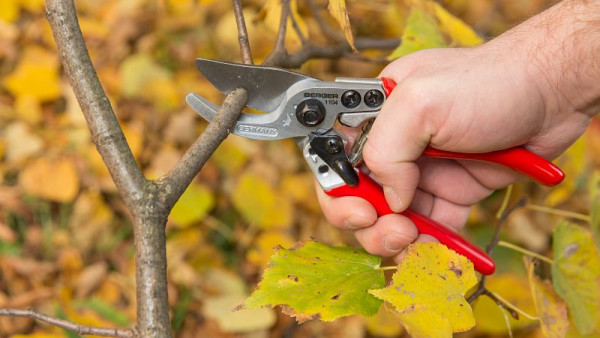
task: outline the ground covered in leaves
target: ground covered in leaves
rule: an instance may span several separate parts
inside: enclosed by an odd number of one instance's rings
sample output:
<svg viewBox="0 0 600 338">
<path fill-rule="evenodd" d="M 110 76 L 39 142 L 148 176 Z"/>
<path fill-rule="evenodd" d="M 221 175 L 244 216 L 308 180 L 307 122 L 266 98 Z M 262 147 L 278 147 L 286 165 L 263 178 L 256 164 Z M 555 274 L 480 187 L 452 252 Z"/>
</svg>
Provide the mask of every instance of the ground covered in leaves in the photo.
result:
<svg viewBox="0 0 600 338">
<path fill-rule="evenodd" d="M 135 301 L 132 236 L 127 212 L 93 144 L 74 95 L 63 76 L 41 0 L 1 0 L 0 19 L 0 308 L 35 308 L 44 313 L 89 325 L 125 327 L 135 324 Z M 403 335 L 403 328 L 385 306 L 372 318 L 352 316 L 329 322 L 311 321 L 301 324 L 274 309 L 246 309 L 231 313 L 231 309 L 243 303 L 255 288 L 275 246 L 290 248 L 294 243 L 312 238 L 330 245 L 355 244 L 350 235 L 335 230 L 324 219 L 317 204 L 311 176 L 292 142 L 260 142 L 231 136 L 222 144 L 176 205 L 169 219 L 167 248 L 168 252 L 169 300 L 172 308 L 173 328 L 179 337 L 248 335 L 252 337 L 285 336 L 361 337 L 365 335 L 391 337 Z M 193 67 L 196 56 L 238 62 L 240 58 L 234 15 L 229 1 L 212 0 L 77 1 L 82 30 L 101 81 L 115 109 L 137 161 L 149 178 L 165 175 L 206 125 L 183 101 L 186 94 L 193 91 L 218 103 L 223 98 Z M 527 206 L 513 213 L 502 231 L 502 240 L 552 258 L 552 232 L 564 217 L 581 224 L 589 223 L 595 169 L 600 168 L 600 123 L 594 122 L 587 134 L 557 161 L 567 174 L 567 181 L 552 190 L 524 181 L 514 187 L 510 203 L 527 196 Z M 539 303 L 552 296 L 548 284 L 534 278 L 532 264 L 524 266 L 521 253 L 499 246 L 494 253 L 499 271 L 488 280 L 488 288 L 527 313 L 534 314 Z M 544 0 L 461 0 L 440 2 L 486 38 L 493 37 L 549 4 Z M 354 36 L 400 37 L 410 17 L 402 1 L 347 1 Z M 243 1 L 253 55 L 259 63 L 272 48 L 279 21 L 278 1 Z M 334 61 L 308 61 L 300 71 L 328 80 L 338 76 L 374 77 L 384 65 L 347 58 Z M 474 209 L 466 235 L 481 246 L 489 243 L 504 194 L 499 192 Z M 464 335 L 507 335 L 504 311 L 484 296 L 473 306 L 477 326 Z M 0 317 L 0 337 L 21 334 L 42 337 L 73 337 L 71 333 L 23 319 Z M 300 28 L 314 44 L 326 44 L 308 8 L 301 1 L 291 4 Z M 539 336 L 545 328 L 521 315 L 521 320 L 507 319 L 516 335 Z M 286 40 L 290 51 L 299 48 L 301 41 L 291 28 Z M 537 275 L 550 276 L 549 265 L 540 264 Z M 362 56 L 380 58 L 391 54 L 368 52 Z M 572 255 L 554 256 L 554 260 L 578 258 Z M 326 16 L 332 27 L 338 28 L 333 17 Z M 565 278 L 581 272 L 564 271 Z M 325 8 L 325 1 L 316 1 L 320 8 Z M 560 231 L 572 231 L 565 224 Z"/>
</svg>

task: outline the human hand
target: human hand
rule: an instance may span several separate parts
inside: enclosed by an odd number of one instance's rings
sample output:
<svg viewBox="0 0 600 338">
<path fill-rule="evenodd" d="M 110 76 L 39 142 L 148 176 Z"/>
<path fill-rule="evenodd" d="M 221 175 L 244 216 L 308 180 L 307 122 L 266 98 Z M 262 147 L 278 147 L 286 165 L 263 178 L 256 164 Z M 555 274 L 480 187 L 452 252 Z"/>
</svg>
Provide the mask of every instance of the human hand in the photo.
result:
<svg viewBox="0 0 600 338">
<path fill-rule="evenodd" d="M 487 163 L 424 158 L 420 156 L 427 144 L 442 150 L 478 153 L 504 149 L 520 145 L 548 159 L 558 156 L 583 133 L 592 116 L 568 99 L 555 99 L 556 83 L 543 67 L 563 65 L 546 65 L 531 61 L 531 52 L 519 40 L 520 31 L 517 29 L 485 45 L 470 49 L 441 49 L 418 52 L 393 62 L 380 75 L 392 79 L 398 84 L 383 107 L 371 130 L 363 154 L 366 166 L 370 169 L 373 177 L 382 184 L 388 204 L 395 211 L 402 211 L 408 207 L 458 231 L 466 221 L 471 205 L 486 197 L 495 189 L 506 186 L 517 179 L 518 175 L 508 169 Z M 364 200 L 356 197 L 330 198 L 318 189 L 320 202 L 329 221 L 340 228 L 354 230 L 357 238 L 367 251 L 384 256 L 395 256 L 407 245 L 416 240 L 423 241 L 433 240 L 430 236 L 418 235 L 416 228 L 407 218 L 395 214 L 377 218 L 374 208 Z M 573 88 L 568 88 L 560 94 L 578 92 Z"/>
</svg>

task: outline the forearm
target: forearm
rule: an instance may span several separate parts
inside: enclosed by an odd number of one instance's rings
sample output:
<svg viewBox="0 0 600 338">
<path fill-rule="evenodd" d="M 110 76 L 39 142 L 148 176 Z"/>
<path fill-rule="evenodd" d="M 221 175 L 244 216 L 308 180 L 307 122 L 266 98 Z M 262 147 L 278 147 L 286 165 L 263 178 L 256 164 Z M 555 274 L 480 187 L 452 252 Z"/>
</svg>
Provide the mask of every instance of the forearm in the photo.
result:
<svg viewBox="0 0 600 338">
<path fill-rule="evenodd" d="M 564 0 L 555 6 L 523 23 L 499 38 L 493 45 L 497 48 L 512 48 L 506 52 L 515 54 L 516 62 L 524 64 L 526 69 L 544 97 L 549 113 L 556 114 L 576 112 L 594 115 L 600 111 L 600 0 Z"/>
</svg>

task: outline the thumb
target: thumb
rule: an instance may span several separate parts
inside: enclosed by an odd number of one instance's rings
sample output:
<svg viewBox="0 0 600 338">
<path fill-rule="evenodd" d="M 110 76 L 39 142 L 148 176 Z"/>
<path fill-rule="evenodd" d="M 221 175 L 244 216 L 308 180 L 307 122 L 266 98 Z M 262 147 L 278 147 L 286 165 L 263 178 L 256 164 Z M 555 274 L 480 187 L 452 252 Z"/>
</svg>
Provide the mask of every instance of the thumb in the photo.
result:
<svg viewBox="0 0 600 338">
<path fill-rule="evenodd" d="M 424 94 L 428 90 L 419 90 L 417 86 L 409 84 L 406 81 L 398 84 L 390 96 L 386 101 L 372 127 L 363 151 L 363 156 L 365 163 L 383 188 L 386 199 L 391 209 L 396 212 L 404 211 L 410 204 L 419 181 L 419 170 L 415 162 L 420 156 L 436 131 L 434 114 L 427 114 L 431 109 L 431 97 Z"/>
</svg>

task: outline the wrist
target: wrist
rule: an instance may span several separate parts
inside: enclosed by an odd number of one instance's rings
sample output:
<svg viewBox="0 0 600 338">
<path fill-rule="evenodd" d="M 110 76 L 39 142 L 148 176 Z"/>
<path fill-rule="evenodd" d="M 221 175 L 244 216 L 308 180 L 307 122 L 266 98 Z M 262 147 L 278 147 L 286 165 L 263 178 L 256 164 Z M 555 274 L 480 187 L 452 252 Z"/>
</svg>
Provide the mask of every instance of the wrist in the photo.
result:
<svg viewBox="0 0 600 338">
<path fill-rule="evenodd" d="M 584 113 L 590 116 L 600 112 L 600 65 L 598 57 L 600 50 L 600 5 L 597 1 L 575 0 L 565 0 L 532 20 L 532 27 L 535 40 L 530 47 L 529 54 L 531 61 L 531 72 L 538 84 L 549 109 L 553 109 L 557 113 L 575 112 Z"/>
<path fill-rule="evenodd" d="M 553 115 L 577 112 L 593 115 L 600 111 L 600 62 L 598 56 L 600 52 L 600 2 L 583 0 L 565 0 L 516 27 L 491 42 L 498 48 L 502 48 L 505 53 L 510 53 L 514 64 L 527 74 L 530 83 L 536 86 L 543 99 L 547 114 Z"/>
</svg>

